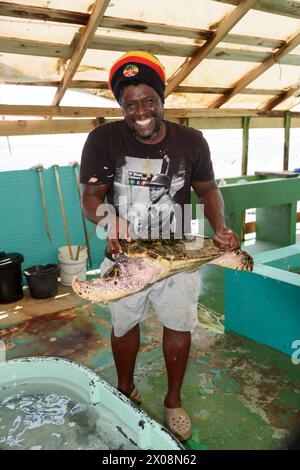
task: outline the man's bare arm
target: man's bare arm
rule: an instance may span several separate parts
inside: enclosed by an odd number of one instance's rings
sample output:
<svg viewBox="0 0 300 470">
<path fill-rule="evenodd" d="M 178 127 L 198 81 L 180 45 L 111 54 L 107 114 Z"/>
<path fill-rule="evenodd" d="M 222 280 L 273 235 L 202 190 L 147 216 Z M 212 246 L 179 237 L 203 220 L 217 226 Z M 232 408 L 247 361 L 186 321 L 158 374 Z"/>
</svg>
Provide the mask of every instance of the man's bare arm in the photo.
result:
<svg viewBox="0 0 300 470">
<path fill-rule="evenodd" d="M 240 246 L 239 239 L 236 234 L 226 227 L 224 213 L 224 203 L 222 195 L 217 186 L 215 180 L 210 180 L 208 181 L 200 181 L 192 182 L 192 186 L 200 201 L 204 206 L 204 213 L 215 232 L 215 239 L 223 246 L 234 250 Z"/>
<path fill-rule="evenodd" d="M 111 213 L 106 205 L 103 211 L 98 211 L 102 215 L 97 215 L 97 210 L 104 202 L 109 189 L 109 185 L 83 185 L 82 204 L 84 214 L 87 219 L 96 224 L 107 226 L 108 230 L 108 236 L 107 249 L 109 253 L 114 254 L 122 251 L 119 242 L 119 238 L 124 238 L 130 241 L 130 238 L 128 232 L 128 225 L 127 221 L 119 217 L 115 216 L 115 212 L 112 207 Z"/>
<path fill-rule="evenodd" d="M 192 186 L 200 201 L 204 206 L 204 212 L 212 227 L 215 232 L 221 227 L 225 225 L 224 212 L 224 203 L 223 198 L 216 184 L 215 180 L 208 180 L 210 181 L 192 182 Z"/>
<path fill-rule="evenodd" d="M 83 211 L 86 218 L 92 222 L 96 224 L 104 218 L 104 216 L 96 216 L 97 209 L 100 205 L 104 203 L 104 201 L 109 189 L 109 185 L 93 185 L 85 184 L 84 186 L 83 184 L 82 205 Z"/>
</svg>

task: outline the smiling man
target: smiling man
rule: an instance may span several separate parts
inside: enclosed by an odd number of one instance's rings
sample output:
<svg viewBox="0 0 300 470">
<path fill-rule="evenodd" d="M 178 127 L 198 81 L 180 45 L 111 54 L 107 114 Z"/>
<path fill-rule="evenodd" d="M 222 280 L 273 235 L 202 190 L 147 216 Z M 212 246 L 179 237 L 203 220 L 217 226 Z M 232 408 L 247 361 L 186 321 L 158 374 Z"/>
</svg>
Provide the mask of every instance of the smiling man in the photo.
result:
<svg viewBox="0 0 300 470">
<path fill-rule="evenodd" d="M 101 210 L 105 197 L 116 213 L 114 231 L 108 224 L 108 237 L 104 261 L 101 266 L 102 275 L 113 263 L 113 256 L 121 250 L 119 238 L 130 238 L 129 225 L 137 226 L 135 219 L 149 221 L 149 212 L 163 215 L 163 220 L 174 224 L 174 217 L 170 217 L 170 206 L 173 202 L 184 210 L 184 206 L 191 203 L 191 186 L 204 204 L 205 214 L 215 232 L 215 238 L 222 245 L 230 249 L 236 249 L 239 245 L 238 237 L 225 226 L 223 200 L 215 182 L 208 144 L 200 131 L 167 121 L 163 119 L 165 83 L 166 79 L 163 65 L 154 55 L 140 51 L 131 51 L 119 58 L 112 66 L 109 76 L 109 87 L 120 105 L 124 116 L 123 120 L 101 125 L 90 133 L 83 149 L 81 165 L 81 182 L 83 186 L 82 204 L 86 217 L 94 223 L 105 225 L 107 219 Z M 191 332 L 197 323 L 197 273 L 179 273 L 168 279 L 162 280 L 145 290 L 110 304 L 113 326 L 111 341 L 118 378 L 118 389 L 136 403 L 140 400 L 140 394 L 134 383 L 134 368 L 140 344 L 139 323 L 147 318 L 148 303 L 151 303 L 158 318 L 163 326 L 163 348 L 168 380 L 168 389 L 164 399 L 164 410 L 168 428 L 181 440 L 187 440 L 192 434 L 191 420 L 182 406 L 180 392 L 188 359 L 191 341 Z M 166 195 L 165 210 L 154 210 L 160 201 L 157 194 Z M 183 220 L 183 231 L 191 232 L 187 221 Z M 183 232 L 175 227 L 174 234 Z M 140 217 L 144 211 L 145 217 Z"/>
</svg>

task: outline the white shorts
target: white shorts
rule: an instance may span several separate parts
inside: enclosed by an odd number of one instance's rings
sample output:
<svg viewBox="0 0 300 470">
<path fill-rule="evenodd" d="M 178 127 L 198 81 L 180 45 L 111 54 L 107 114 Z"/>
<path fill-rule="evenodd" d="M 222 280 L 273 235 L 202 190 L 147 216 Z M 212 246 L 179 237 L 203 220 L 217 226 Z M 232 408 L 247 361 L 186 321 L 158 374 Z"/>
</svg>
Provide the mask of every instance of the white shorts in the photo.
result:
<svg viewBox="0 0 300 470">
<path fill-rule="evenodd" d="M 149 302 L 151 304 L 159 321 L 167 328 L 177 331 L 192 331 L 198 322 L 197 309 L 197 304 L 200 288 L 200 279 L 197 271 L 192 273 L 186 272 L 179 273 L 157 282 L 151 286 L 144 290 L 118 300 L 109 303 L 109 308 L 111 313 L 115 336 L 120 337 L 124 335 L 136 325 L 147 318 Z M 115 263 L 106 257 L 100 267 L 100 271 L 101 277 Z"/>
</svg>

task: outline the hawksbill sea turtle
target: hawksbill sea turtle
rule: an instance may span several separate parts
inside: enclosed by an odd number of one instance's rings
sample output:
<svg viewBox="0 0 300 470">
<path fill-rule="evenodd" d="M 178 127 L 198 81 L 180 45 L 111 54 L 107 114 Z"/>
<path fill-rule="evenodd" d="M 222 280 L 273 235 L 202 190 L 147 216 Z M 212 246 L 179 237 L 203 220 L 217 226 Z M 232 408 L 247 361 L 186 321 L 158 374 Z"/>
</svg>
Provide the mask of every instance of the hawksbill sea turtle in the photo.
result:
<svg viewBox="0 0 300 470">
<path fill-rule="evenodd" d="M 182 271 L 194 271 L 206 263 L 215 264 L 232 269 L 253 271 L 253 258 L 243 250 L 226 251 L 220 248 L 216 242 L 210 238 L 197 236 L 177 240 L 173 239 L 167 240 L 135 240 L 131 242 L 120 240 L 122 252 L 116 255 L 114 265 L 105 274 L 103 278 L 95 278 L 89 281 L 81 281 L 74 277 L 72 284 L 74 292 L 86 300 L 104 303 L 119 299 L 140 291 L 160 280 Z"/>
</svg>

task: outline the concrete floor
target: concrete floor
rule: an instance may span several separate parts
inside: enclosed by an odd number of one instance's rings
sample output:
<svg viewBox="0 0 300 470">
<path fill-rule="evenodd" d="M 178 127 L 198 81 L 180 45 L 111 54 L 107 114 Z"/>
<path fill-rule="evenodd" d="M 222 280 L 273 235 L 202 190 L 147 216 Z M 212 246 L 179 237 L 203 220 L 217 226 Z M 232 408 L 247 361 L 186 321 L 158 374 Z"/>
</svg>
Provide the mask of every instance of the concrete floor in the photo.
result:
<svg viewBox="0 0 300 470">
<path fill-rule="evenodd" d="M 198 304 L 199 324 L 193 334 L 191 354 L 182 392 L 184 405 L 193 422 L 193 435 L 185 444 L 186 449 L 275 449 L 288 447 L 300 422 L 300 366 L 293 365 L 289 357 L 272 349 L 223 331 L 223 270 L 216 266 L 204 266 L 199 272 L 202 279 L 202 288 Z M 28 356 L 55 356 L 67 358 L 81 363 L 89 367 L 114 386 L 116 382 L 116 375 L 110 345 L 111 322 L 108 307 L 83 302 L 67 288 L 60 287 L 58 298 L 44 301 L 31 299 L 27 290 L 23 300 L 15 304 L 0 305 L 0 338 L 6 343 L 7 359 Z M 162 407 L 166 384 L 166 375 L 161 349 L 162 329 L 152 313 L 142 327 L 141 347 L 136 368 L 136 384 L 142 392 L 142 409 L 158 421 L 163 422 Z"/>
</svg>

